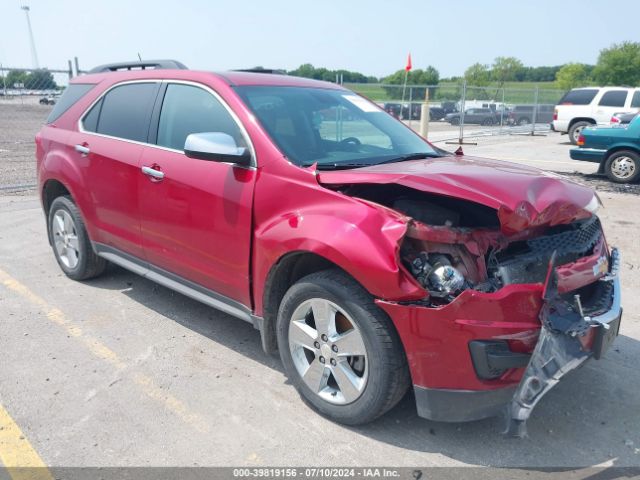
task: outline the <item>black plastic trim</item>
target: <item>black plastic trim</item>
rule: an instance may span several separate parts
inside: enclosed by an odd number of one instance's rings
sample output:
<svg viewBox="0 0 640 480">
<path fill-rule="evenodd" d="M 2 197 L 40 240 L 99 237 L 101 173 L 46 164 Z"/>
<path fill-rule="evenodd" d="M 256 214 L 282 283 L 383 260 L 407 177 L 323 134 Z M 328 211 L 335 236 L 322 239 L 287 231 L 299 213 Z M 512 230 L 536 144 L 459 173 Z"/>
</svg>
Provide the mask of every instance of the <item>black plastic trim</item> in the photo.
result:
<svg viewBox="0 0 640 480">
<path fill-rule="evenodd" d="M 146 69 L 179 69 L 181 70 L 188 69 L 184 64 L 178 61 L 169 59 L 164 59 L 160 60 L 132 61 L 105 64 L 95 67 L 88 72 L 88 74 L 110 72 L 114 72 L 119 70 Z"/>
<path fill-rule="evenodd" d="M 498 378 L 508 369 L 526 367 L 532 355 L 510 351 L 507 341 L 496 341 L 474 340 L 469 343 L 469 348 L 476 375 L 481 379 L 488 380 Z"/>
<path fill-rule="evenodd" d="M 510 387 L 491 390 L 465 390 L 435 389 L 414 385 L 414 391 L 418 416 L 434 421 L 451 422 L 467 422 L 500 415 L 511 400 L 515 391 L 516 387 Z"/>
</svg>

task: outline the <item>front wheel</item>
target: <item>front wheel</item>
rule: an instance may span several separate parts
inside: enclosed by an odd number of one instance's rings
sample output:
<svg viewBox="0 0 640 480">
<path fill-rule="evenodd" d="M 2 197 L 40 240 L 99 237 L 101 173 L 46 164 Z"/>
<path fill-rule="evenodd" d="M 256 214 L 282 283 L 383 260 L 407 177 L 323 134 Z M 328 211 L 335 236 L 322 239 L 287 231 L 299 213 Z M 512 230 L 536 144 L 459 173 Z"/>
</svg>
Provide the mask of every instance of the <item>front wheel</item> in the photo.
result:
<svg viewBox="0 0 640 480">
<path fill-rule="evenodd" d="M 640 176 L 640 155 L 633 151 L 625 150 L 615 152 L 608 157 L 605 162 L 605 172 L 609 179 L 618 183 L 634 183 Z"/>
<path fill-rule="evenodd" d="M 279 309 L 277 329 L 279 351 L 287 375 L 302 397 L 312 408 L 333 420 L 344 424 L 355 425 L 370 422 L 390 409 L 402 398 L 409 384 L 409 374 L 401 342 L 388 316 L 375 305 L 371 296 L 349 276 L 338 270 L 326 270 L 305 277 L 292 286 L 286 294 Z"/>
</svg>

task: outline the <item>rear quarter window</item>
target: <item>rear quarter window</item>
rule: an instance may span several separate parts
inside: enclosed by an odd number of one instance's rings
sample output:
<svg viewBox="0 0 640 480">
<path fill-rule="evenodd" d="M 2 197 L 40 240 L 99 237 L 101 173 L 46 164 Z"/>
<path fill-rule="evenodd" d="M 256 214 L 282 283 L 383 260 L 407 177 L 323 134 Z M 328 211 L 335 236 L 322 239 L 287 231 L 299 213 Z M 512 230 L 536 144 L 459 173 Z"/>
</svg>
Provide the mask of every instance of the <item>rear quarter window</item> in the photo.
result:
<svg viewBox="0 0 640 480">
<path fill-rule="evenodd" d="M 583 89 L 579 90 L 571 90 L 560 100 L 559 105 L 586 105 L 590 104 L 598 92 L 598 89 Z"/>
<path fill-rule="evenodd" d="M 604 94 L 600 100 L 599 104 L 600 106 L 617 107 L 623 107 L 625 103 L 627 96 L 628 91 L 622 90 L 616 90 L 612 91 L 609 91 Z"/>
<path fill-rule="evenodd" d="M 95 86 L 94 84 L 85 84 L 75 83 L 69 85 L 58 100 L 47 118 L 46 123 L 50 123 L 54 122 Z"/>
</svg>

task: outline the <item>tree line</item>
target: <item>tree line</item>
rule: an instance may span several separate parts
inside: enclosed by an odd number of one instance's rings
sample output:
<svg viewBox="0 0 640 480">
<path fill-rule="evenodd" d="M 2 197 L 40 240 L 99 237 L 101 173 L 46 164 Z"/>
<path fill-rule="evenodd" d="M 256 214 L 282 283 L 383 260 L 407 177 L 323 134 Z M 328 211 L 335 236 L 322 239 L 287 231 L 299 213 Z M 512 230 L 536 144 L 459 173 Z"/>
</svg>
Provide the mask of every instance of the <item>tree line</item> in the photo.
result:
<svg viewBox="0 0 640 480">
<path fill-rule="evenodd" d="M 53 90 L 58 88 L 58 87 L 51 72 L 50 72 L 45 69 L 40 69 L 29 72 L 14 70 L 10 70 L 5 77 L 0 76 L 0 90 L 5 89 L 22 88 L 30 90 Z"/>
<path fill-rule="evenodd" d="M 407 74 L 407 84 L 412 85 L 437 85 L 441 82 L 456 83 L 466 80 L 468 84 L 479 87 L 493 85 L 501 87 L 507 82 L 556 82 L 559 89 L 565 90 L 590 84 L 640 86 L 640 42 L 631 42 L 627 41 L 601 50 L 596 65 L 576 63 L 554 66 L 526 66 L 516 57 L 497 57 L 492 64 L 475 63 L 466 69 L 462 77 L 441 78 L 437 69 L 430 65 L 423 69 L 414 69 Z M 308 63 L 286 73 L 293 75 L 327 81 L 334 81 L 341 76 L 342 81 L 348 83 L 382 83 L 392 96 L 397 96 L 396 90 L 404 83 L 406 71 L 402 69 L 381 78 L 365 75 L 359 72 L 318 68 Z M 424 89 L 420 92 L 415 92 L 415 96 L 424 96 Z"/>
</svg>

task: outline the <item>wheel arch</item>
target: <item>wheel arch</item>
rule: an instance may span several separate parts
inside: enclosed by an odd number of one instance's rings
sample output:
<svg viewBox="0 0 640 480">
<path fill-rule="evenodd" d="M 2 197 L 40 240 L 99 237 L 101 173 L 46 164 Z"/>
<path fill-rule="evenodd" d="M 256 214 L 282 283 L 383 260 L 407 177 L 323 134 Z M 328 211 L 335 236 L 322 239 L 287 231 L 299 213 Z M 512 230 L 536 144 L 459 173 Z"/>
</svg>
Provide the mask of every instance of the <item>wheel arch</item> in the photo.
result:
<svg viewBox="0 0 640 480">
<path fill-rule="evenodd" d="M 568 129 L 572 129 L 571 128 L 575 123 L 580 122 L 582 121 L 591 123 L 595 125 L 597 123 L 594 118 L 586 117 L 575 117 L 570 120 L 568 127 Z"/>
</svg>

